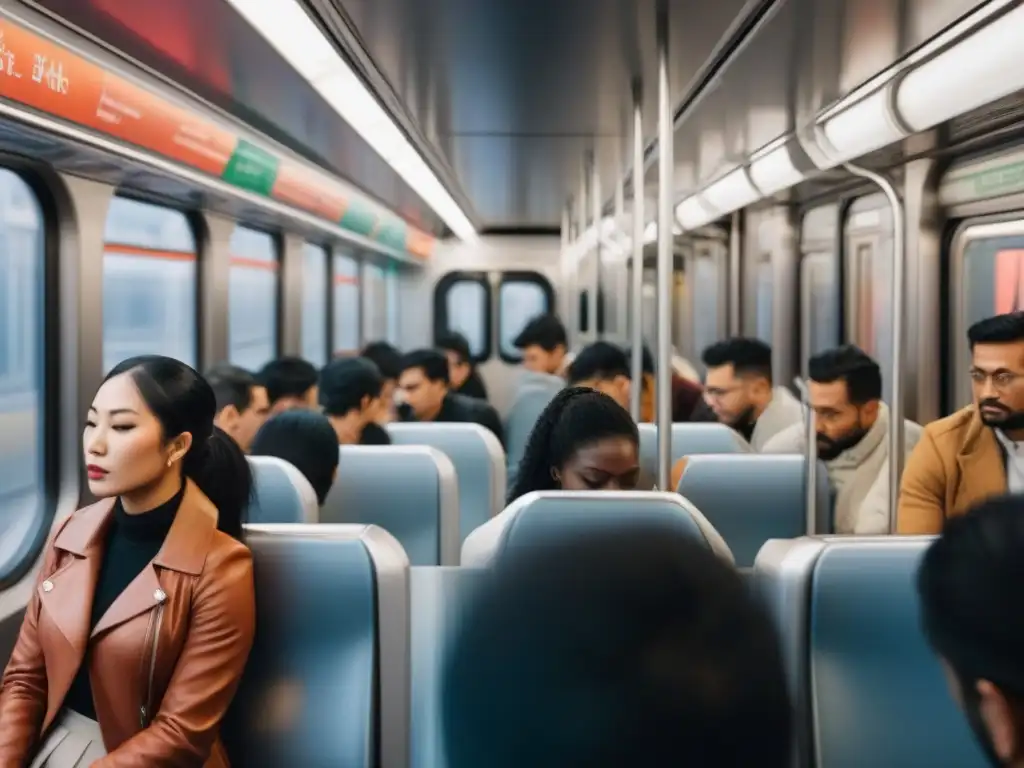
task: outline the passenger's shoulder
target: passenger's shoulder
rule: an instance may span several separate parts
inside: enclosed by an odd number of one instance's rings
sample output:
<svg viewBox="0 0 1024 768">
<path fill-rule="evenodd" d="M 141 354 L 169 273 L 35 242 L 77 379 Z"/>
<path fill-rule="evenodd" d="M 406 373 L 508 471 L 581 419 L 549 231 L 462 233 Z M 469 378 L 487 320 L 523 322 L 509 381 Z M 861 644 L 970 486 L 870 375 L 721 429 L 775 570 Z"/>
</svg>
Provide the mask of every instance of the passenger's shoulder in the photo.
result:
<svg viewBox="0 0 1024 768">
<path fill-rule="evenodd" d="M 773 454 L 803 453 L 805 446 L 804 432 L 805 428 L 801 421 L 790 425 L 769 439 L 763 447 L 761 453 Z"/>
<path fill-rule="evenodd" d="M 922 434 L 937 442 L 945 442 L 951 440 L 957 440 L 970 426 L 974 418 L 975 411 L 973 405 L 964 408 L 950 415 L 932 422 L 922 428 Z"/>
<path fill-rule="evenodd" d="M 211 538 L 210 547 L 204 566 L 204 574 L 223 575 L 233 571 L 244 572 L 251 570 L 252 560 L 251 550 L 242 542 L 219 530 L 215 530 Z"/>
</svg>

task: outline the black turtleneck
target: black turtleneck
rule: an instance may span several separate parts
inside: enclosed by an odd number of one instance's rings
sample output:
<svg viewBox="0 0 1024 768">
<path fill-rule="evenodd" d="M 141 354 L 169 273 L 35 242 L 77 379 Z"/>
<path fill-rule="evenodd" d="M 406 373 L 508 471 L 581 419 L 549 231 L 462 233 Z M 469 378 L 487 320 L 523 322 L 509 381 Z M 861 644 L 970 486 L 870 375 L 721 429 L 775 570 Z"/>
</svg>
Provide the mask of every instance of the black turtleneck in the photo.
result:
<svg viewBox="0 0 1024 768">
<path fill-rule="evenodd" d="M 132 515 L 126 513 L 120 500 L 116 501 L 111 521 L 106 534 L 106 545 L 93 598 L 90 627 L 94 628 L 116 599 L 157 555 L 173 522 L 184 495 L 184 487 L 167 502 L 148 512 Z M 88 718 L 97 719 L 88 672 L 89 649 L 66 696 L 64 705 Z"/>
</svg>

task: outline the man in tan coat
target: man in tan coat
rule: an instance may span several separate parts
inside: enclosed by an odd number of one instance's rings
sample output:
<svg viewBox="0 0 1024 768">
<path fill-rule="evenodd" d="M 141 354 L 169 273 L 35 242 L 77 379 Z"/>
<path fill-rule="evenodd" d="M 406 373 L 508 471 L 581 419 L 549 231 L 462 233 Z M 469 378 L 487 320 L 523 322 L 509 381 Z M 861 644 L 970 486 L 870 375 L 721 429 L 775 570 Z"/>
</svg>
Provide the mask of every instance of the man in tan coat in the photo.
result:
<svg viewBox="0 0 1024 768">
<path fill-rule="evenodd" d="M 971 326 L 968 335 L 972 356 L 971 372 L 974 404 L 927 426 L 918 445 L 909 458 L 903 477 L 896 530 L 902 534 L 933 534 L 941 531 L 946 518 L 963 513 L 986 498 L 1008 492 L 1024 494 L 1024 313 L 1016 312 L 985 319 Z"/>
</svg>

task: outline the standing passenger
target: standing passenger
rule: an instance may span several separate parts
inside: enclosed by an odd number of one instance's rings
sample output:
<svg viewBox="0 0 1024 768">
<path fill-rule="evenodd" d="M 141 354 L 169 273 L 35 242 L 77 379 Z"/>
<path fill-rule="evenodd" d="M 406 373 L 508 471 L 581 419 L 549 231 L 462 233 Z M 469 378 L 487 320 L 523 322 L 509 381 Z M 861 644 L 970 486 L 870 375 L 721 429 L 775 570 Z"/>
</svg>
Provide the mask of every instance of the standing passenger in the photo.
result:
<svg viewBox="0 0 1024 768">
<path fill-rule="evenodd" d="M 204 375 L 213 390 L 217 401 L 217 413 L 214 424 L 235 440 L 244 451 L 248 452 L 256 433 L 267 419 L 269 411 L 269 403 L 266 389 L 258 383 L 251 373 L 239 367 L 227 364 L 221 364 L 213 367 Z"/>
<path fill-rule="evenodd" d="M 387 445 L 391 443 L 388 432 L 376 422 L 382 407 L 381 398 L 383 379 L 379 371 L 371 361 L 361 358 L 341 358 L 330 361 L 321 371 L 319 381 L 319 397 L 321 406 L 335 432 L 339 445 Z"/>
<path fill-rule="evenodd" d="M 266 388 L 271 415 L 296 408 L 317 409 L 317 389 L 318 371 L 310 362 L 297 357 L 283 357 L 267 363 L 256 377 Z"/>
<path fill-rule="evenodd" d="M 486 388 L 473 363 L 471 352 L 468 341 L 461 333 L 450 332 L 441 336 L 437 341 L 436 346 L 447 355 L 449 366 L 449 375 L 452 391 L 461 395 L 487 401 L 488 397 Z"/>
<path fill-rule="evenodd" d="M 975 508 L 947 521 L 941 537 L 925 552 L 917 578 L 925 636 L 942 661 L 955 695 L 977 740 L 992 766 L 1024 766 L 1024 623 L 1020 608 L 1020 588 L 1024 581 L 1024 496 L 992 497 Z"/>
<path fill-rule="evenodd" d="M 109 373 L 92 401 L 82 438 L 91 494 L 104 500 L 74 513 L 59 524 L 46 547 L 44 561 L 0 689 L 0 765 L 63 768 L 78 766 L 201 766 L 221 768 L 229 764 L 219 740 L 219 727 L 239 682 L 254 639 L 255 607 L 251 554 L 239 539 L 252 485 L 248 464 L 237 444 L 213 426 L 216 402 L 211 386 L 191 368 L 167 357 L 147 356 L 125 360 Z"/>
<path fill-rule="evenodd" d="M 941 532 L 945 518 L 960 514 L 986 498 L 1008 492 L 1024 494 L 1024 312 L 1015 312 L 982 320 L 969 327 L 968 336 L 972 357 L 971 370 L 973 404 L 926 426 L 920 442 L 908 460 L 902 480 L 897 526 L 900 534 L 932 534 Z"/>
</svg>

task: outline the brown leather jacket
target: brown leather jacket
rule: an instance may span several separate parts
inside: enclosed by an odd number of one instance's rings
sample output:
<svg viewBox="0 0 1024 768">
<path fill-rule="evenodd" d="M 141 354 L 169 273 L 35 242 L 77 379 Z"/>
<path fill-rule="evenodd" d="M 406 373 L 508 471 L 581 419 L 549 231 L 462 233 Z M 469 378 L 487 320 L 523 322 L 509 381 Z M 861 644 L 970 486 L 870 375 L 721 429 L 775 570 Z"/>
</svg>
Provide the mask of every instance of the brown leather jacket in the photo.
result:
<svg viewBox="0 0 1024 768">
<path fill-rule="evenodd" d="M 112 515 L 112 498 L 80 510 L 63 522 L 53 535 L 13 653 L 0 687 L 0 768 L 19 768 L 27 764 L 38 742 L 57 715 L 88 646 L 90 678 L 99 723 L 109 755 L 93 764 L 93 768 L 140 768 L 157 766 L 227 768 L 228 761 L 217 732 L 241 677 L 254 638 L 255 606 L 251 552 L 242 544 L 216 529 L 217 509 L 191 481 L 160 553 L 115 601 L 90 634 L 91 600 L 103 555 L 103 533 Z"/>
</svg>

